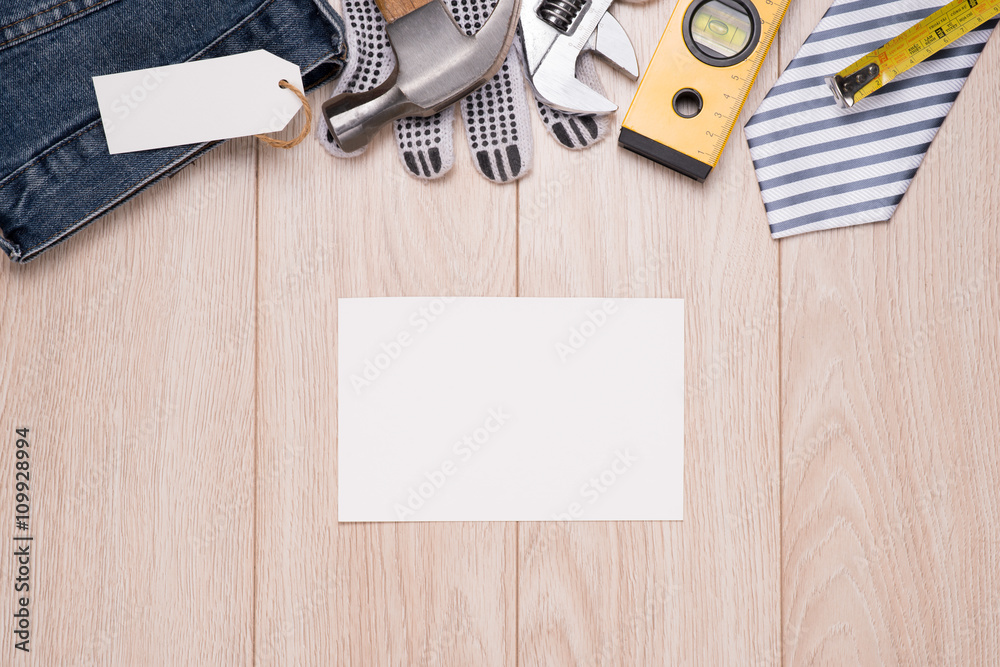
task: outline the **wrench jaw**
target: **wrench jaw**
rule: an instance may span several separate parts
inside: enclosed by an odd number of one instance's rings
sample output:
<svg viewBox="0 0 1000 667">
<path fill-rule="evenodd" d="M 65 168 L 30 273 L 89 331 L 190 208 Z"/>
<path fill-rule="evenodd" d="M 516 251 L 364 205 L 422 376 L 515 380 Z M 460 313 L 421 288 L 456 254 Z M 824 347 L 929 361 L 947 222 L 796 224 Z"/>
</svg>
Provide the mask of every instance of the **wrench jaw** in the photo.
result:
<svg viewBox="0 0 1000 667">
<path fill-rule="evenodd" d="M 572 114 L 613 114 L 618 108 L 616 104 L 577 79 L 575 73 L 577 53 L 558 53 L 554 54 L 550 51 L 549 56 L 543 60 L 530 78 L 531 84 L 538 99 L 553 108 Z"/>
<path fill-rule="evenodd" d="M 343 151 L 352 152 L 364 147 L 385 123 L 404 116 L 429 116 L 440 111 L 488 81 L 500 68 L 515 34 L 519 14 L 520 0 L 499 0 L 489 18 L 474 36 L 465 35 L 440 0 L 432 1 L 388 24 L 387 33 L 396 57 L 397 67 L 387 81 L 368 92 L 340 94 L 322 105 L 328 128 Z"/>
<path fill-rule="evenodd" d="M 521 10 L 521 23 L 523 54 L 529 81 L 538 99 L 556 109 L 570 114 L 608 114 L 617 111 L 617 105 L 576 78 L 576 61 L 583 51 L 594 52 L 632 78 L 638 78 L 638 65 L 633 47 L 625 31 L 613 16 L 606 12 L 612 0 L 592 0 L 582 8 L 583 15 L 576 18 L 568 32 L 564 33 L 541 18 L 540 12 L 546 0 L 524 0 Z"/>
<path fill-rule="evenodd" d="M 616 67 L 632 80 L 638 80 L 639 70 L 636 54 L 629 38 L 624 29 L 614 16 L 606 12 L 589 39 L 585 48 L 589 51 L 597 54 L 610 64 Z"/>
</svg>

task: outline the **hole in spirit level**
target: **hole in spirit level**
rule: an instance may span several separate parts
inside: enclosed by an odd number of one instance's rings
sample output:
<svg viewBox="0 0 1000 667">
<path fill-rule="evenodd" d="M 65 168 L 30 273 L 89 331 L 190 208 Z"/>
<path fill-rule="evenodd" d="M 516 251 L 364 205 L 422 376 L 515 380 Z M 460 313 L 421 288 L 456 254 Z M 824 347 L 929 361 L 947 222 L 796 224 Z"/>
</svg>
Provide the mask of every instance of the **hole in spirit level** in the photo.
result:
<svg viewBox="0 0 1000 667">
<path fill-rule="evenodd" d="M 694 118 L 703 110 L 703 98 L 696 90 L 689 88 L 685 88 L 678 91 L 673 98 L 672 105 L 675 112 L 680 116 L 684 118 Z"/>
</svg>

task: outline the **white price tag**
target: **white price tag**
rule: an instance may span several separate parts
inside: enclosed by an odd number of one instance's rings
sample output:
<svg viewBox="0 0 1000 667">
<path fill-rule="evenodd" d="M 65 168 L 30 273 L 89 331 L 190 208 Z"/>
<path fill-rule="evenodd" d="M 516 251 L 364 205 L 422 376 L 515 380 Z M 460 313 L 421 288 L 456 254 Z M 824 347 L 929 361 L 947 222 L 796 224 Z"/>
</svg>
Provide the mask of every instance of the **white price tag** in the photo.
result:
<svg viewBox="0 0 1000 667">
<path fill-rule="evenodd" d="M 281 88 L 278 83 L 283 79 L 299 89 L 303 89 L 299 67 L 264 50 L 258 50 L 241 54 L 115 74 L 92 77 L 110 152 L 114 154 L 189 144 L 278 131 L 284 128 L 303 105 L 291 90 Z"/>
</svg>

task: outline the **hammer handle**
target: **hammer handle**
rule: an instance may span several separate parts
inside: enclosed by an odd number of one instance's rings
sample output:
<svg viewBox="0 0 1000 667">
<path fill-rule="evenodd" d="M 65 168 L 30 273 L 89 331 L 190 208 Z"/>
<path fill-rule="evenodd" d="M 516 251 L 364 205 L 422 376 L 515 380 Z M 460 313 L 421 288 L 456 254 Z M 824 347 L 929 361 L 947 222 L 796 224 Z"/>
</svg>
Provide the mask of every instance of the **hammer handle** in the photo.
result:
<svg viewBox="0 0 1000 667">
<path fill-rule="evenodd" d="M 376 4 L 387 22 L 392 22 L 414 11 L 435 0 L 376 0 Z"/>
</svg>

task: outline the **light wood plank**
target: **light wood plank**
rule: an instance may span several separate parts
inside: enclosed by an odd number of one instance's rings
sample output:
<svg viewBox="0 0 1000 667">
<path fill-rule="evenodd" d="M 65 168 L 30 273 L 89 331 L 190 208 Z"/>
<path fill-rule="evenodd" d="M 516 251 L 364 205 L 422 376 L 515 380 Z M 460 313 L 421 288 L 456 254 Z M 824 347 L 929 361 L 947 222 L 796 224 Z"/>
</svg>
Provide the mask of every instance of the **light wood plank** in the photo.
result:
<svg viewBox="0 0 1000 667">
<path fill-rule="evenodd" d="M 250 664 L 252 648 L 252 491 L 254 203 L 253 145 L 247 139 L 220 148 L 26 266 L 0 265 L 0 404 L 2 540 L 0 579 L 8 593 L 0 597 L 2 664 Z M 14 651 L 11 630 L 13 591 L 14 428 L 30 426 L 32 567 L 31 584 L 32 636 L 29 655 Z"/>
<path fill-rule="evenodd" d="M 535 172 L 518 187 L 492 187 L 472 172 L 459 136 L 456 171 L 440 183 L 424 184 L 405 177 L 385 136 L 359 161 L 336 162 L 311 141 L 288 153 L 235 141 L 26 267 L 0 266 L 0 437 L 12 444 L 14 427 L 30 425 L 33 457 L 33 654 L 14 655 L 10 623 L 1 624 L 3 664 L 335 664 L 340 665 L 989 664 L 1000 651 L 1000 564 L 996 563 L 1000 414 L 997 155 L 999 99 L 1000 45 L 993 39 L 892 223 L 770 241 L 744 138 L 737 130 L 709 183 L 700 186 L 616 148 L 612 139 L 586 154 L 565 152 L 536 126 Z M 682 523 L 344 525 L 336 522 L 336 297 L 423 294 L 555 296 L 678 296 L 687 299 L 686 520 Z M 775 57 L 766 62 L 744 121 L 829 4 L 809 0 L 793 4 Z M 615 8 L 646 63 L 672 7 L 665 4 Z M 0 507 L 13 508 L 13 447 L 2 449 Z M 627 102 L 635 86 L 602 67 L 612 98 Z M 0 582 L 13 581 L 10 549 L 0 560 Z M 14 599 L 7 595 L 0 610 L 9 619 Z"/>
<path fill-rule="evenodd" d="M 806 235 L 782 241 L 783 525 L 783 622 L 785 664 L 993 665 L 1000 650 L 1000 563 L 997 559 L 1000 467 L 1000 400 L 997 393 L 1000 345 L 1000 239 L 997 158 L 1000 130 L 995 120 L 1000 110 L 1000 41 L 994 35 L 891 222 Z M 824 11 L 828 2 L 793 3 L 782 56 L 787 62 Z"/>
<path fill-rule="evenodd" d="M 565 151 L 541 131 L 536 131 L 536 171 L 520 186 L 520 296 L 594 296 L 681 297 L 686 299 L 685 520 L 681 523 L 521 523 L 519 543 L 519 665 L 526 667 L 557 665 L 772 665 L 779 661 L 778 298 L 776 245 L 769 240 L 744 138 L 735 132 L 716 171 L 703 186 L 616 147 L 614 137 L 583 154 Z M 615 13 L 635 41 L 640 63 L 649 61 L 673 3 L 657 3 L 641 7 L 616 6 Z M 602 67 L 612 98 L 625 106 L 636 86 Z M 754 108 L 778 72 L 768 59 L 748 108 Z"/>
<path fill-rule="evenodd" d="M 381 665 L 514 665 L 515 528 L 513 524 L 337 524 L 336 407 L 336 300 L 338 296 L 432 295 L 513 295 L 515 284 L 515 188 L 490 185 L 475 173 L 466 155 L 459 153 L 454 171 L 439 182 L 423 183 L 404 175 L 390 135 L 383 133 L 362 157 L 349 161 L 333 159 L 313 140 L 290 152 L 262 151 L 260 165 L 259 342 L 257 620 L 257 660 L 258 664 Z M 329 86 L 311 97 L 316 105 L 332 92 Z M 455 145 L 464 151 L 464 139 L 458 136 Z"/>
</svg>

